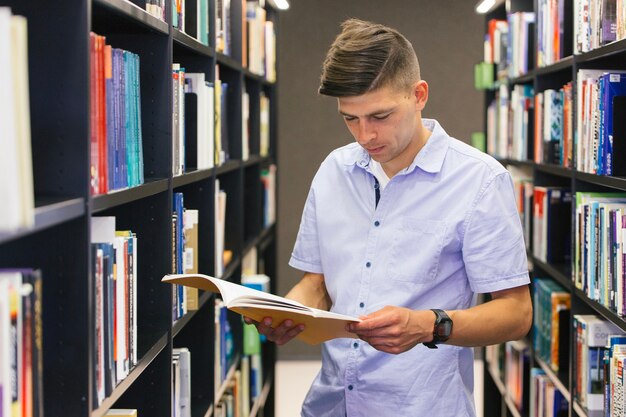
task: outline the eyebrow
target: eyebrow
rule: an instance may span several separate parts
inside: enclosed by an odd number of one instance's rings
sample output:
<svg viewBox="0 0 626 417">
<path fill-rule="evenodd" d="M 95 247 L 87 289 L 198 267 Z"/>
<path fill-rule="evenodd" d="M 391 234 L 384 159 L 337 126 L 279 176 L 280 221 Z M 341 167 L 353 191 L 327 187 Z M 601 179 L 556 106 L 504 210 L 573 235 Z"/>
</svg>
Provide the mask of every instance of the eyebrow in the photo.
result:
<svg viewBox="0 0 626 417">
<path fill-rule="evenodd" d="M 389 113 L 395 110 L 395 107 L 393 107 L 386 109 L 382 109 L 365 115 L 362 117 L 370 117 L 383 114 Z M 353 115 L 345 112 L 339 109 L 338 111 L 340 115 L 350 117 L 358 117 L 360 116 Z"/>
</svg>

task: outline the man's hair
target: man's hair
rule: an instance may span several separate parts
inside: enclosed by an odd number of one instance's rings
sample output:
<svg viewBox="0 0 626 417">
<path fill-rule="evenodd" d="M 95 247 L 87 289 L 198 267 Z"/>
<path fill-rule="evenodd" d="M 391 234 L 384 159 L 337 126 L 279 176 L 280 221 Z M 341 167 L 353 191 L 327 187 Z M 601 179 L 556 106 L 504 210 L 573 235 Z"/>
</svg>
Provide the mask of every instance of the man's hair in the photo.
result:
<svg viewBox="0 0 626 417">
<path fill-rule="evenodd" d="M 320 94 L 336 97 L 357 96 L 383 87 L 408 88 L 421 78 L 418 60 L 412 45 L 405 37 L 396 30 L 383 25 L 352 18 L 345 21 L 341 24 L 342 31 L 336 38 L 330 48 L 324 61 L 319 90 Z"/>
</svg>

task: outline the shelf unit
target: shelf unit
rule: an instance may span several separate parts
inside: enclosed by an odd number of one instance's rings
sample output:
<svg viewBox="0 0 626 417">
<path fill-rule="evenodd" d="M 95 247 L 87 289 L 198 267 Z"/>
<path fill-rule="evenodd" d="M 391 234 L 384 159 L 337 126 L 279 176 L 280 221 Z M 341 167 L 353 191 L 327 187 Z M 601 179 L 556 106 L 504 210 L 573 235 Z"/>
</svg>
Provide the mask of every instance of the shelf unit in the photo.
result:
<svg viewBox="0 0 626 417">
<path fill-rule="evenodd" d="M 102 417 L 111 408 L 137 408 L 139 416 L 170 417 L 172 406 L 172 352 L 175 347 L 186 346 L 192 351 L 191 385 L 192 417 L 212 416 L 217 393 L 223 392 L 226 387 L 214 387 L 214 295 L 200 292 L 199 307 L 172 324 L 172 287 L 159 281 L 171 271 L 173 193 L 184 192 L 185 208 L 199 209 L 199 272 L 214 275 L 214 193 L 217 179 L 228 193 L 226 220 L 226 246 L 234 255 L 224 271 L 223 279 L 240 282 L 243 256 L 256 247 L 261 271 L 271 277 L 271 291 L 276 292 L 276 226 L 263 224 L 263 186 L 259 173 L 276 161 L 277 127 L 277 84 L 249 71 L 242 63 L 242 31 L 246 2 L 231 1 L 231 56 L 215 53 L 215 30 L 216 0 L 208 0 L 209 46 L 171 26 L 172 0 L 165 1 L 165 22 L 145 12 L 145 0 L 69 0 L 60 5 L 41 0 L 0 0 L 0 7 L 9 6 L 14 14 L 28 19 L 28 47 L 32 142 L 36 209 L 34 227 L 0 235 L 0 268 L 40 268 L 43 278 L 43 379 L 44 415 L 51 416 Z M 140 55 L 142 128 L 145 184 L 96 196 L 90 194 L 90 31 L 105 36 L 108 44 Z M 118 227 L 138 233 L 138 362 L 100 405 L 95 405 L 94 382 L 95 364 L 95 288 L 90 247 L 90 220 L 92 216 L 115 216 Z M 203 72 L 210 82 L 215 79 L 218 64 L 221 78 L 229 82 L 227 118 L 230 161 L 216 168 L 190 171 L 177 177 L 172 175 L 172 63 L 181 63 L 188 72 Z M 263 344 L 264 390 L 253 406 L 252 416 L 274 416 L 273 385 L 275 346 Z M 260 156 L 260 92 L 270 98 L 270 150 L 268 156 Z M 250 158 L 242 162 L 242 94 L 245 87 L 250 94 Z M 229 373 L 233 373 L 242 354 L 242 327 L 233 325 L 235 357 Z M 277 27 L 278 11 L 266 5 L 267 18 Z M 233 324 L 241 322 L 240 315 L 228 317 Z"/>
<path fill-rule="evenodd" d="M 572 55 L 572 45 L 566 45 L 566 51 L 570 54 L 550 65 L 529 70 L 526 74 L 515 78 L 497 80 L 496 85 L 507 84 L 510 89 L 519 84 L 525 84 L 533 86 L 535 93 L 550 88 L 559 88 L 568 81 L 576 81 L 577 70 L 592 68 L 623 69 L 626 56 L 626 40 L 619 40 L 583 54 Z M 552 164 L 538 163 L 528 160 L 499 159 L 504 166 L 511 165 L 526 168 L 532 172 L 533 184 L 538 185 L 558 185 L 570 187 L 573 193 L 580 191 L 599 191 L 603 192 L 626 191 L 626 178 L 610 177 L 580 172 L 574 169 Z M 573 264 L 555 264 L 545 263 L 529 254 L 529 258 L 533 266 L 532 276 L 541 277 L 548 277 L 557 282 L 571 294 L 570 329 L 573 323 L 572 315 L 577 314 L 595 314 L 614 323 L 626 332 L 626 320 L 594 300 L 589 299 L 584 292 L 575 287 L 572 276 Z M 570 332 L 568 372 L 558 375 L 531 350 L 531 364 L 542 368 L 555 385 L 564 395 L 569 403 L 569 416 L 588 417 L 601 417 L 602 411 L 588 411 L 570 395 L 574 382 L 573 372 L 575 365 L 572 353 L 575 346 L 575 336 Z M 505 401 L 508 393 L 495 373 L 491 371 L 485 372 L 485 416 L 519 416 L 519 411 Z M 506 19 L 508 14 L 519 11 L 535 12 L 539 2 L 528 0 L 498 0 L 485 15 L 486 24 L 491 18 Z M 485 91 L 486 106 L 495 96 L 495 89 L 489 89 Z M 536 28 L 531 48 L 536 51 Z M 566 20 L 573 21 L 572 10 Z M 576 120 L 574 104 L 573 121 L 575 127 Z M 572 208 L 572 226 L 574 223 L 574 208 Z M 487 126 L 487 115 L 485 110 L 485 126 Z M 530 130 L 533 139 L 533 126 Z M 485 369 L 489 368 L 489 364 L 485 364 Z M 570 31 L 573 25 L 569 24 Z M 574 103 L 576 99 L 574 91 Z"/>
</svg>

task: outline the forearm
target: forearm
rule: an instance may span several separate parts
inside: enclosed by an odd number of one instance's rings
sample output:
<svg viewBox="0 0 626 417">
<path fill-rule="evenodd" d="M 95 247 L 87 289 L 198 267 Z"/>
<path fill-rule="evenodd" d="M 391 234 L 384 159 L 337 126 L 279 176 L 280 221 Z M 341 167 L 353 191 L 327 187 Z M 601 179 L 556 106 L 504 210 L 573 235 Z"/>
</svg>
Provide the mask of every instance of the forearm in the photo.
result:
<svg viewBox="0 0 626 417">
<path fill-rule="evenodd" d="M 326 288 L 323 274 L 316 274 L 306 272 L 300 282 L 297 284 L 287 293 L 286 298 L 292 299 L 310 307 L 328 311 L 332 305 L 331 301 Z"/>
<path fill-rule="evenodd" d="M 525 286 L 494 293 L 492 300 L 466 310 L 456 310 L 447 311 L 453 321 L 453 330 L 450 338 L 447 343 L 459 346 L 484 346 L 501 343 L 510 340 L 516 340 L 526 336 L 532 324 L 532 305 L 528 288 Z"/>
</svg>

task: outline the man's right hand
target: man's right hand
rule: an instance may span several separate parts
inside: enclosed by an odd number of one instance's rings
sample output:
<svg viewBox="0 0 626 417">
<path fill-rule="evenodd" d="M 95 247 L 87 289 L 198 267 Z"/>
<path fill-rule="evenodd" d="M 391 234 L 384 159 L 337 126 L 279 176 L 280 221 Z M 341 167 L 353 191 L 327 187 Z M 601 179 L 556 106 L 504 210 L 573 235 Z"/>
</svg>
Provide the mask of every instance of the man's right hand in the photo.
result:
<svg viewBox="0 0 626 417">
<path fill-rule="evenodd" d="M 260 323 L 244 316 L 245 323 L 255 325 L 259 333 L 264 335 L 268 340 L 277 344 L 278 345 L 283 345 L 294 338 L 304 330 L 304 325 L 302 324 L 295 325 L 292 320 L 285 320 L 276 327 L 272 327 L 272 319 L 269 317 L 265 317 Z"/>
</svg>

